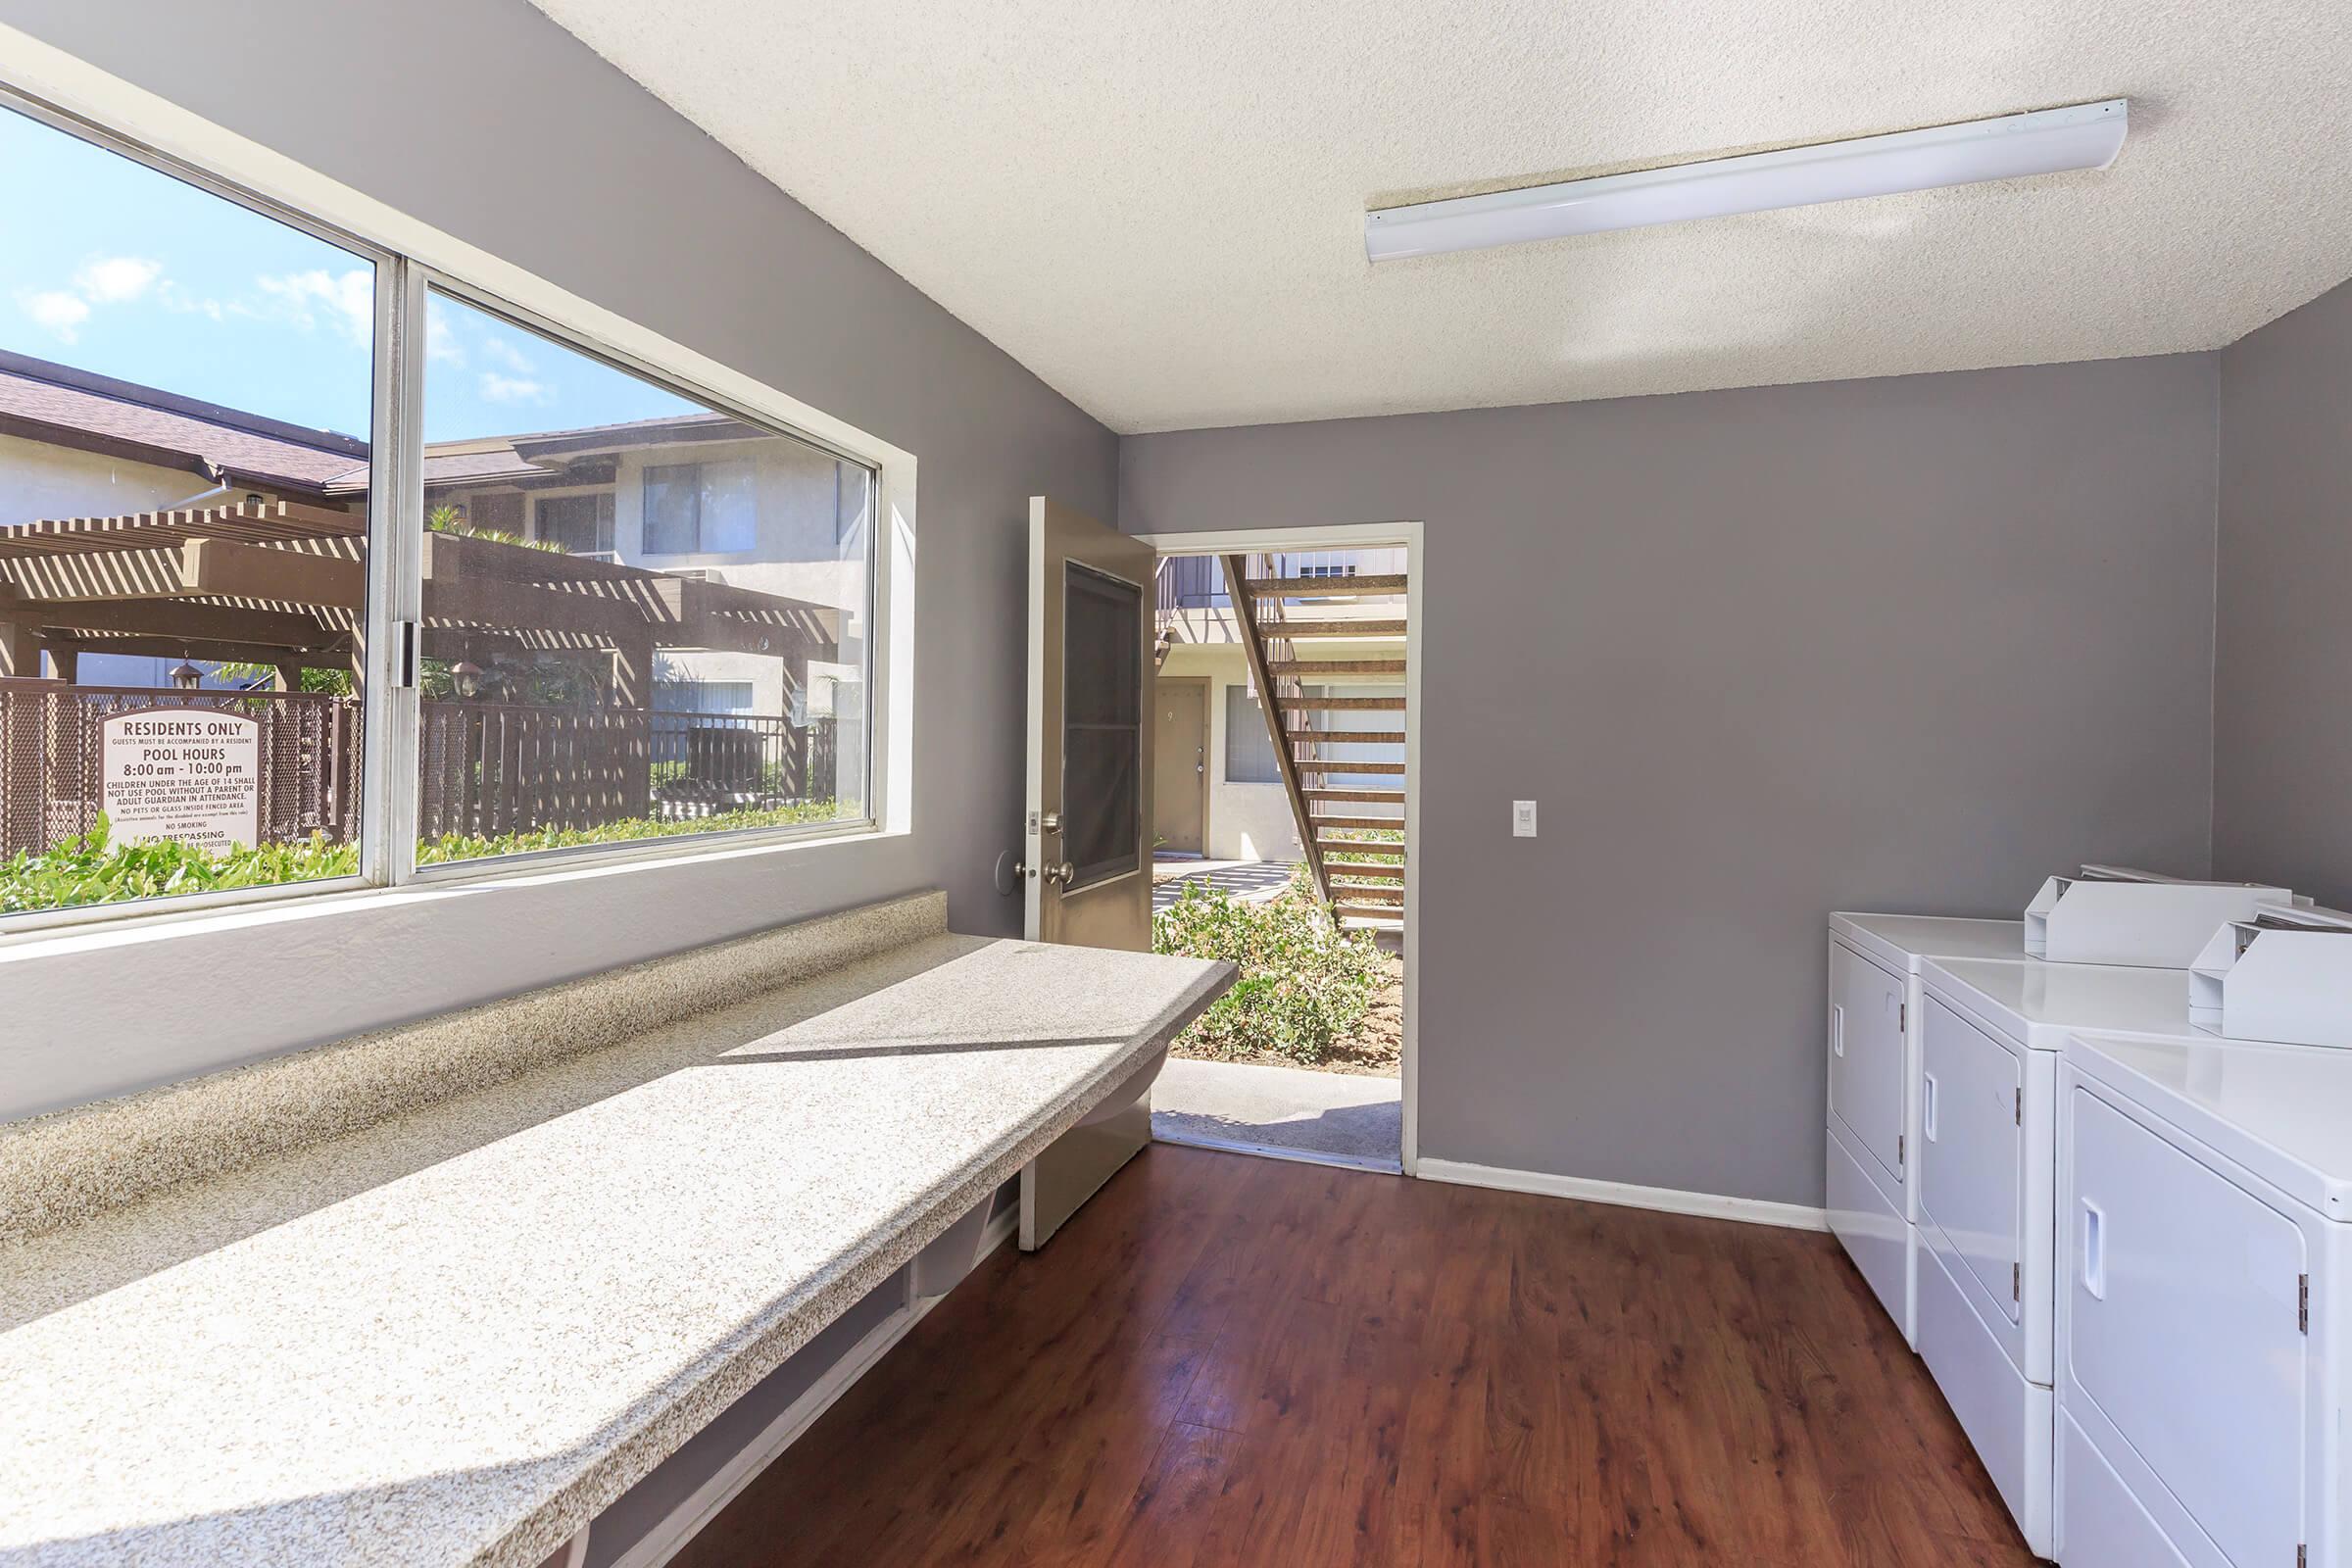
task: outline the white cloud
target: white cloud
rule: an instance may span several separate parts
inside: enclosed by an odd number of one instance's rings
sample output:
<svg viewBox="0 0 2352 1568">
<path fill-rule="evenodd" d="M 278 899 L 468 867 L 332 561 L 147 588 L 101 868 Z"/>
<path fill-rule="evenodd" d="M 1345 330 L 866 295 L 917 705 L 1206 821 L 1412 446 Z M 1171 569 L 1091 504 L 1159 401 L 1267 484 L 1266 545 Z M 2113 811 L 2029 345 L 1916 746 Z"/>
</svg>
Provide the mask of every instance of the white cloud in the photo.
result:
<svg viewBox="0 0 2352 1568">
<path fill-rule="evenodd" d="M 535 368 L 529 360 L 505 339 L 493 336 L 484 338 L 480 345 L 483 353 L 488 359 L 519 376 L 529 376 Z"/>
<path fill-rule="evenodd" d="M 17 298 L 21 309 L 38 325 L 49 331 L 65 344 L 76 342 L 78 328 L 90 316 L 90 305 L 77 295 L 63 291 L 19 291 Z"/>
<path fill-rule="evenodd" d="M 161 278 L 164 269 L 162 262 L 150 259 L 124 256 L 91 258 L 76 271 L 73 280 L 74 289 L 86 300 L 93 303 L 121 303 L 139 299 Z"/>
<path fill-rule="evenodd" d="M 540 403 L 546 401 L 547 389 L 539 381 L 525 377 L 512 377 L 493 371 L 483 371 L 480 378 L 479 393 L 484 400 L 497 403 L 514 403 L 517 402 Z"/>
<path fill-rule="evenodd" d="M 76 270 L 68 289 L 18 291 L 18 304 L 33 321 L 69 345 L 76 341 L 79 328 L 91 318 L 93 305 L 135 302 L 157 284 L 164 270 L 161 261 L 127 256 L 93 256 Z"/>
<path fill-rule="evenodd" d="M 373 341 L 373 279 L 368 271 L 355 269 L 335 275 L 321 270 L 256 278 L 256 284 L 267 297 L 272 312 L 305 330 L 314 329 L 321 316 L 336 329 L 352 341 L 365 344 Z"/>
<path fill-rule="evenodd" d="M 457 342 L 445 318 L 428 313 L 426 339 L 426 352 L 428 360 L 462 367 L 466 360 L 465 352 Z"/>
<path fill-rule="evenodd" d="M 184 314 L 200 314 L 217 322 L 224 319 L 225 309 L 218 299 L 191 295 L 173 279 L 164 278 L 156 288 L 156 301 L 169 311 Z"/>
</svg>

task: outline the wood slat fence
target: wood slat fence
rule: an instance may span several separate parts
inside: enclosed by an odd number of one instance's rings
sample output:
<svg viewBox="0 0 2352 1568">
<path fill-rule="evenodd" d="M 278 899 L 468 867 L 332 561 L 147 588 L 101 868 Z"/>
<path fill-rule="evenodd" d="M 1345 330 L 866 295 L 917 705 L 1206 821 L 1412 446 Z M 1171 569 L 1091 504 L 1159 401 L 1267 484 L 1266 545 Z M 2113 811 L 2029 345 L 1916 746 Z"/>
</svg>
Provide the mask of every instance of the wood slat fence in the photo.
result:
<svg viewBox="0 0 2352 1568">
<path fill-rule="evenodd" d="M 356 832 L 360 800 L 360 722 L 357 705 L 331 696 L 306 693 L 250 693 L 80 686 L 46 680 L 0 678 L 0 856 L 39 851 L 94 828 L 101 801 L 99 724 L 110 716 L 160 708 L 197 708 L 234 713 L 260 721 L 260 830 L 265 842 L 298 841 L 318 832 L 339 841 Z"/>
<path fill-rule="evenodd" d="M 591 829 L 630 817 L 688 816 L 831 797 L 836 787 L 833 724 L 795 726 L 783 718 L 440 701 L 422 703 L 419 743 L 419 829 L 422 836 L 506 834 L 551 828 Z M 318 832 L 339 843 L 356 836 L 360 807 L 361 715 L 357 701 L 321 694 L 74 686 L 58 681 L 0 678 L 0 857 L 39 852 L 94 827 L 100 801 L 98 725 L 113 714 L 158 708 L 205 708 L 255 718 L 261 728 L 261 836 L 265 842 L 298 841 Z"/>
</svg>

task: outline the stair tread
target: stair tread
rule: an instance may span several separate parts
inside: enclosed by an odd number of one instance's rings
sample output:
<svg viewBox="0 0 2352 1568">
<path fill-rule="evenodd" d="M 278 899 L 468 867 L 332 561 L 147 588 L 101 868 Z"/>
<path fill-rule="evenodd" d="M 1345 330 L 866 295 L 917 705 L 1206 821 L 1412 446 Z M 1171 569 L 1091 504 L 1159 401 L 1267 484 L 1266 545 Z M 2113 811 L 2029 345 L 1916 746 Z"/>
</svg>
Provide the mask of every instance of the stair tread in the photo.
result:
<svg viewBox="0 0 2352 1568">
<path fill-rule="evenodd" d="M 1398 659 L 1339 660 L 1327 659 L 1304 660 L 1268 660 L 1266 667 L 1271 675 L 1360 674 L 1404 673 L 1407 667 L 1406 661 Z"/>
<path fill-rule="evenodd" d="M 1296 765 L 1300 772 L 1337 773 L 1352 773 L 1368 775 L 1402 775 L 1406 769 L 1404 763 L 1335 760 L 1298 760 Z"/>
<path fill-rule="evenodd" d="M 1321 577 L 1253 577 L 1245 580 L 1245 591 L 1256 597 L 1307 598 L 1362 597 L 1405 592 L 1408 580 L 1406 573 Z"/>
<path fill-rule="evenodd" d="M 1327 876 L 1340 876 L 1401 881 L 1405 872 L 1401 864 L 1336 860 L 1326 858 L 1322 863 Z"/>
<path fill-rule="evenodd" d="M 1286 737 L 1295 741 L 1316 741 L 1331 744 L 1404 744 L 1406 737 L 1403 731 L 1312 730 L 1292 728 L 1285 731 Z"/>
<path fill-rule="evenodd" d="M 1391 638 L 1406 635 L 1407 621 L 1400 619 L 1350 619 L 1323 618 L 1304 620 L 1284 617 L 1264 624 L 1263 631 L 1268 639 L 1293 640 L 1386 637 Z"/>
<path fill-rule="evenodd" d="M 1406 792 L 1399 789 L 1316 787 L 1303 789 L 1299 792 L 1306 800 L 1392 804 L 1403 804 Z"/>
<path fill-rule="evenodd" d="M 1370 711 L 1404 711 L 1407 702 L 1402 696 L 1379 697 L 1277 696 L 1276 700 L 1277 708 L 1290 711 L 1320 710 Z"/>
</svg>

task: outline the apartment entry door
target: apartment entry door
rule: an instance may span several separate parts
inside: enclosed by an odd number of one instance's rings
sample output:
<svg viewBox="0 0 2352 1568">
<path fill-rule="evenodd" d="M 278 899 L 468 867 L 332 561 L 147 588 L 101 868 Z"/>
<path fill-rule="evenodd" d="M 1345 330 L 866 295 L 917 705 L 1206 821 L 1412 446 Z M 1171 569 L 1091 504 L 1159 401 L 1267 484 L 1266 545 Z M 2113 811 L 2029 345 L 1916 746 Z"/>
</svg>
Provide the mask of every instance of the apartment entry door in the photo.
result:
<svg viewBox="0 0 2352 1568">
<path fill-rule="evenodd" d="M 1145 952 L 1151 946 L 1153 577 L 1157 555 L 1151 547 L 1040 496 L 1030 503 L 1030 543 L 1027 778 L 1022 873 L 1025 935 L 1031 940 Z M 1152 1139 L 1149 1094 L 1124 1111 L 1063 1135 L 1021 1172 L 1019 1243 L 1025 1250 L 1042 1246 L 1068 1216 Z"/>
<path fill-rule="evenodd" d="M 1202 677 L 1159 677 L 1153 681 L 1155 718 L 1154 751 L 1153 822 L 1157 849 L 1180 854 L 1203 854 L 1206 799 L 1207 681 Z"/>
</svg>

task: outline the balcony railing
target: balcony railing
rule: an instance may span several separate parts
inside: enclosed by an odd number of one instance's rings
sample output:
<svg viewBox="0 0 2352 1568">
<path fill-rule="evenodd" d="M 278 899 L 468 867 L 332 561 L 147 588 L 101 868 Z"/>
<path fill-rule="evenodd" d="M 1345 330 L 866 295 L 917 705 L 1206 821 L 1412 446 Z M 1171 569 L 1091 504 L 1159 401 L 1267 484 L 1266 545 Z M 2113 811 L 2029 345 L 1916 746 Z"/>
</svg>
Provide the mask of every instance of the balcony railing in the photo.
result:
<svg viewBox="0 0 2352 1568">
<path fill-rule="evenodd" d="M 1406 552 L 1400 548 L 1281 552 L 1258 557 L 1275 576 L 1301 577 L 1402 574 L 1406 569 Z M 1214 556 L 1169 557 L 1159 574 L 1159 605 L 1163 617 L 1183 610 L 1231 609 L 1218 560 Z M 1380 598 L 1365 598 L 1354 602 L 1378 603 Z"/>
</svg>

